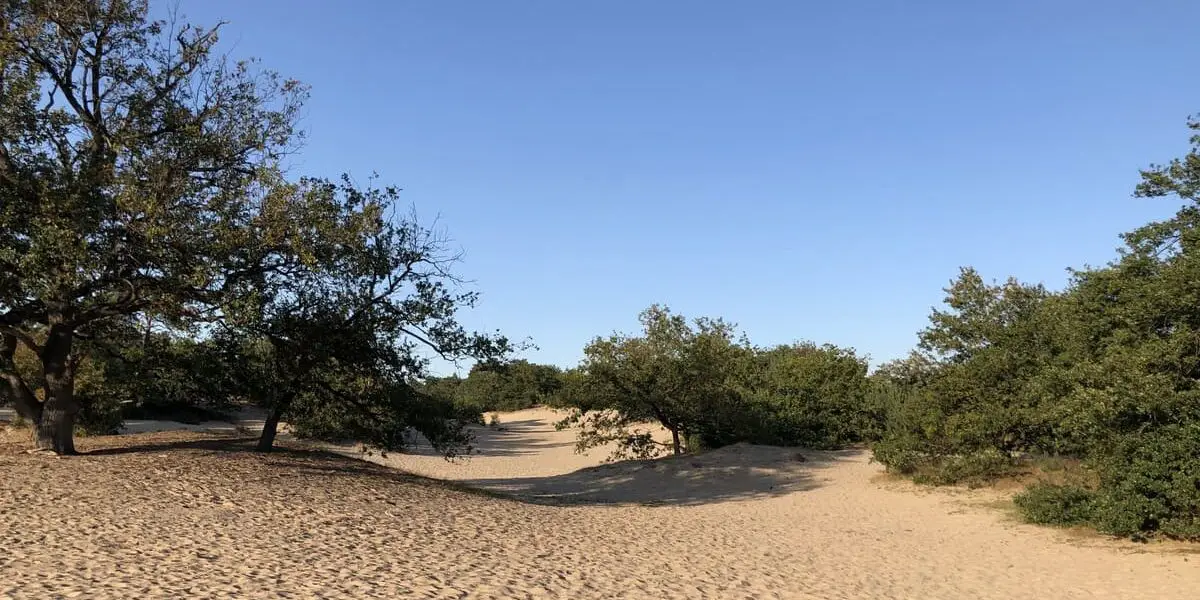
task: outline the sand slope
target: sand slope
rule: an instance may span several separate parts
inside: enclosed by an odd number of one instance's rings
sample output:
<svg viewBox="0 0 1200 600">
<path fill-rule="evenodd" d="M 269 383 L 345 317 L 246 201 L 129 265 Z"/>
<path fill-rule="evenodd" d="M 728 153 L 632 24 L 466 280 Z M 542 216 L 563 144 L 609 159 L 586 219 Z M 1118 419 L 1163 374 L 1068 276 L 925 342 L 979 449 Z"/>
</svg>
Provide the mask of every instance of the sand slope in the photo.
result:
<svg viewBox="0 0 1200 600">
<path fill-rule="evenodd" d="M 539 502 L 520 502 L 465 492 L 366 463 L 320 453 L 286 452 L 268 456 L 228 450 L 228 443 L 194 432 L 158 433 L 80 440 L 80 448 L 92 454 L 64 459 L 22 454 L 24 436 L 0 447 L 0 598 L 171 598 L 907 598 L 1195 598 L 1200 585 L 1200 555 L 1098 539 L 1014 523 L 984 503 L 994 498 L 989 493 L 933 491 L 883 479 L 864 453 L 804 453 L 805 462 L 795 461 L 795 451 L 741 446 L 694 458 L 593 468 L 597 457 L 577 457 L 545 420 L 527 419 L 519 443 L 501 444 L 502 437 L 467 464 L 449 464 L 429 456 L 392 456 L 389 460 L 423 472 L 536 497 Z M 567 506 L 543 504 L 557 495 L 571 497 Z M 664 505 L 609 504 L 654 498 Z"/>
</svg>

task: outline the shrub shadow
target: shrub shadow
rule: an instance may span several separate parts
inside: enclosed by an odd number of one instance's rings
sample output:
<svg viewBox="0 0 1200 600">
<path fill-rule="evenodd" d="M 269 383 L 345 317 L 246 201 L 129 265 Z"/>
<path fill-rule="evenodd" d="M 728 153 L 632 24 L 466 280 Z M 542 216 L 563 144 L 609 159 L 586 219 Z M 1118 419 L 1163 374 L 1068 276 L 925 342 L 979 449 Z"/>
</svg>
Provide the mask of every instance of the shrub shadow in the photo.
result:
<svg viewBox="0 0 1200 600">
<path fill-rule="evenodd" d="M 657 459 L 616 462 L 582 469 L 566 474 L 544 477 L 476 479 L 457 482 L 464 485 L 508 496 L 528 503 L 558 505 L 617 505 L 624 504 L 684 506 L 775 497 L 815 489 L 824 484 L 819 471 L 841 461 L 857 459 L 859 451 L 821 452 L 785 448 L 739 444 L 707 453 Z"/>
</svg>

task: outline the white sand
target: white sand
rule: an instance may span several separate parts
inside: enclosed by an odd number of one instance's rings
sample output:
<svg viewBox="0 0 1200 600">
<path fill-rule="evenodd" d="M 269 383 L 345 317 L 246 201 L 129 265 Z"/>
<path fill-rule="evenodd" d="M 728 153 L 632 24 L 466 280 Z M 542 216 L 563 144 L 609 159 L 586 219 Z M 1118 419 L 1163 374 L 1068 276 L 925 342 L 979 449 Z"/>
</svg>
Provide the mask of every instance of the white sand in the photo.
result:
<svg viewBox="0 0 1200 600">
<path fill-rule="evenodd" d="M 101 453 L 63 459 L 19 453 L 25 437 L 0 446 L 0 597 L 169 598 L 779 598 L 818 599 L 1198 598 L 1200 557 L 1192 546 L 1169 544 L 1138 545 L 1016 523 L 993 505 L 997 492 L 928 489 L 886 479 L 862 452 L 806 453 L 800 463 L 794 450 L 738 446 L 701 456 L 594 468 L 599 458 L 573 455 L 570 433 L 554 432 L 543 414 L 525 412 L 502 417 L 509 429 L 481 438 L 483 454 L 462 465 L 429 456 L 394 455 L 386 461 L 426 474 L 532 496 L 535 504 L 482 496 L 408 478 L 378 466 L 332 457 L 285 453 L 268 456 L 215 449 L 200 433 L 149 434 L 80 440 L 80 447 Z M 655 501 L 659 506 L 608 503 Z"/>
</svg>

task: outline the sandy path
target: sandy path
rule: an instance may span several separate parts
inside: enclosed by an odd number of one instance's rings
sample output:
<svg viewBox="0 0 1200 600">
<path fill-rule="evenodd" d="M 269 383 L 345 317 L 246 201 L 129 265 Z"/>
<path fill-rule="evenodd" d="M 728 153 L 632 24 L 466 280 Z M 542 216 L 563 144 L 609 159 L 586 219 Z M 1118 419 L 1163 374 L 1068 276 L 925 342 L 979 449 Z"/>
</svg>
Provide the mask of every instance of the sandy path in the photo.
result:
<svg viewBox="0 0 1200 600">
<path fill-rule="evenodd" d="M 326 456 L 286 453 L 269 456 L 214 450 L 195 432 L 83 439 L 80 447 L 101 453 L 66 459 L 18 454 L 16 442 L 0 449 L 0 598 L 86 597 L 307 598 L 945 598 L 1195 598 L 1200 585 L 1200 555 L 1079 536 L 1011 522 L 1002 512 L 982 505 L 992 494 L 923 490 L 883 479 L 864 453 L 804 453 L 805 463 L 786 450 L 739 447 L 691 459 L 575 470 L 596 460 L 574 456 L 547 422 L 509 431 L 521 435 L 521 444 L 497 444 L 465 465 L 451 465 L 429 456 L 392 456 L 391 461 L 425 473 L 541 496 L 584 489 L 568 507 L 495 499 L 422 482 L 373 465 Z M 646 499 L 652 487 L 685 489 L 665 496 L 663 506 L 607 505 L 597 503 Z"/>
</svg>

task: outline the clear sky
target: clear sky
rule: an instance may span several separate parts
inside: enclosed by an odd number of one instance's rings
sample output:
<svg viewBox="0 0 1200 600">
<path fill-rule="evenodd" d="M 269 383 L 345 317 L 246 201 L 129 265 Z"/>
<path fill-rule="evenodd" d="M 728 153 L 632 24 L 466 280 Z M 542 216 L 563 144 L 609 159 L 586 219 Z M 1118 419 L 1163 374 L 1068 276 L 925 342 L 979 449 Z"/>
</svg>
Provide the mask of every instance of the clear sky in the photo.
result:
<svg viewBox="0 0 1200 600">
<path fill-rule="evenodd" d="M 1010 276 L 1061 288 L 1067 267 L 1103 263 L 1113 256 L 1118 233 L 1175 210 L 1175 201 L 1131 199 L 1138 168 L 1184 154 L 1186 116 L 1199 111 L 1200 3 L 1193 0 L 852 1 L 481 0 L 467 1 L 181 0 L 180 10 L 193 21 L 229 20 L 222 42 L 234 56 L 257 56 L 267 66 L 313 85 L 303 124 L 311 136 L 295 169 L 306 175 L 371 174 L 398 185 L 422 217 L 439 221 L 466 253 L 460 270 L 484 296 L 464 323 L 534 340 L 530 360 L 571 366 L 594 335 L 637 330 L 636 313 L 656 301 L 689 316 L 723 316 L 763 345 L 806 339 L 855 347 L 877 362 L 905 355 L 960 265 L 975 265 L 987 279 Z"/>
</svg>

